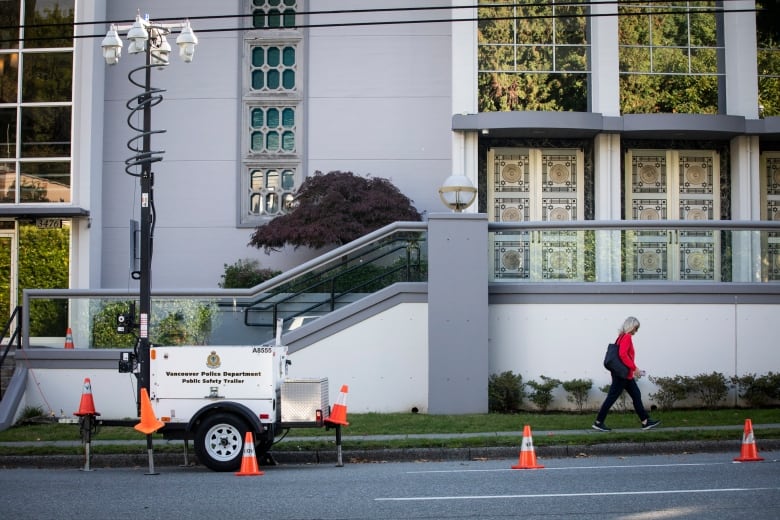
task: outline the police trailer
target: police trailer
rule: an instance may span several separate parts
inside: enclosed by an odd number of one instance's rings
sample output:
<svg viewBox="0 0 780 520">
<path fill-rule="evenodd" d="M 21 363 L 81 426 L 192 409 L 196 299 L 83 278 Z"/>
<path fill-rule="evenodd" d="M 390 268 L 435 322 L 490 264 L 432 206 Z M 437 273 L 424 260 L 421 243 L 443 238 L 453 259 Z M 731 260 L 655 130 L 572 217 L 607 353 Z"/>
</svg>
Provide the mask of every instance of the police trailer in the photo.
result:
<svg viewBox="0 0 780 520">
<path fill-rule="evenodd" d="M 266 457 L 277 436 L 293 428 L 333 426 L 326 421 L 330 415 L 328 379 L 295 379 L 288 377 L 289 362 L 287 347 L 280 344 L 281 328 L 279 327 L 275 343 L 256 346 L 151 346 L 149 350 L 149 398 L 156 416 L 164 425 L 159 431 L 165 439 L 181 439 L 194 442 L 194 450 L 199 462 L 214 471 L 235 471 L 241 466 L 245 433 L 252 432 L 258 459 Z M 139 372 L 137 354 L 125 352 L 120 359 L 119 372 Z"/>
</svg>

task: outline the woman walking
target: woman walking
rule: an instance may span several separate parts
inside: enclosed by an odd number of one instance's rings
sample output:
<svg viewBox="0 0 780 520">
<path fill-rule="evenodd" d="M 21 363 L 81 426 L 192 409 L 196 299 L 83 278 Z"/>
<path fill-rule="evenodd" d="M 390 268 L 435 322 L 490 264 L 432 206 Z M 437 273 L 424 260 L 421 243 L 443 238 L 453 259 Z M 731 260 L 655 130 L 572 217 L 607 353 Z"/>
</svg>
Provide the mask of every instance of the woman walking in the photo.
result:
<svg viewBox="0 0 780 520">
<path fill-rule="evenodd" d="M 661 421 L 650 418 L 642 403 L 641 393 L 634 376 L 640 377 L 644 375 L 644 371 L 639 370 L 634 360 L 635 352 L 632 339 L 641 326 L 637 318 L 630 316 L 624 321 L 617 339 L 619 358 L 628 369 L 628 373 L 625 378 L 618 375 L 615 371 L 611 369 L 612 382 L 606 398 L 599 411 L 592 427 L 597 430 L 605 432 L 612 431 L 604 422 L 609 411 L 624 390 L 628 393 L 632 400 L 633 406 L 642 424 L 642 429 L 648 430 L 657 426 Z"/>
</svg>

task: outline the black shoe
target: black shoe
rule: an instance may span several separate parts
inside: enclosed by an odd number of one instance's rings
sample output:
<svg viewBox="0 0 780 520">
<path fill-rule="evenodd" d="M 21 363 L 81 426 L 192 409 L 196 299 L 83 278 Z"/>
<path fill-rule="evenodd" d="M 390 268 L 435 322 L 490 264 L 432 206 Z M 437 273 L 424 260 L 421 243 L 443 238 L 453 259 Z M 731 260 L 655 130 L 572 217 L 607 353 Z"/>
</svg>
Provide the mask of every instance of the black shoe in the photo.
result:
<svg viewBox="0 0 780 520">
<path fill-rule="evenodd" d="M 655 420 L 650 418 L 649 417 L 643 425 L 642 424 L 642 429 L 645 430 L 649 430 L 659 425 L 662 422 L 659 420 Z"/>
<path fill-rule="evenodd" d="M 612 431 L 611 428 L 607 427 L 603 422 L 595 421 L 592 426 L 593 429 L 603 432 L 608 432 Z"/>
</svg>

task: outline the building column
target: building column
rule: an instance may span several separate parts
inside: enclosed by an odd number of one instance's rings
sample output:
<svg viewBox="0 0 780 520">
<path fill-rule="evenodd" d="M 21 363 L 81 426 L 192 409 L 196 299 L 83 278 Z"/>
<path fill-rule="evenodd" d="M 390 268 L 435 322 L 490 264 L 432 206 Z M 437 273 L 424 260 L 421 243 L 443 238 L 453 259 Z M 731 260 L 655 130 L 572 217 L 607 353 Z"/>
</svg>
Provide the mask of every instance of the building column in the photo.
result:
<svg viewBox="0 0 780 520">
<path fill-rule="evenodd" d="M 607 116 L 620 116 L 619 54 L 618 43 L 618 28 L 617 3 L 593 3 L 590 8 L 592 15 L 589 19 L 590 29 L 590 51 L 591 71 L 590 84 L 589 111 Z"/>
<path fill-rule="evenodd" d="M 486 214 L 449 213 L 445 214 L 430 214 L 428 220 L 428 358 L 429 371 L 428 388 L 428 414 L 488 413 L 488 220 Z"/>
<path fill-rule="evenodd" d="M 595 220 L 621 220 L 621 180 L 622 176 L 620 134 L 598 134 L 594 140 L 594 154 Z M 621 230 L 596 230 L 596 281 L 601 282 L 619 282 L 621 278 Z"/>
<path fill-rule="evenodd" d="M 478 28 L 476 20 L 478 11 L 472 0 L 453 0 L 452 6 L 458 8 L 452 10 L 451 37 L 452 97 L 452 114 L 474 114 L 478 112 L 478 69 L 477 40 Z M 478 135 L 473 132 L 452 132 L 452 174 L 465 176 L 470 179 L 474 186 L 479 186 L 478 177 Z M 469 211 L 476 211 L 480 200 L 476 200 Z"/>
<path fill-rule="evenodd" d="M 718 70 L 724 74 L 719 84 L 719 96 L 725 99 L 725 107 L 721 106 L 720 109 L 729 115 L 743 116 L 749 119 L 758 119 L 758 110 L 757 59 L 757 37 L 754 8 L 756 3 L 752 0 L 733 0 L 726 2 L 719 2 L 724 10 L 722 31 L 723 39 L 723 56 Z M 744 12 L 731 12 L 740 10 Z"/>
<path fill-rule="evenodd" d="M 731 195 L 731 220 L 761 220 L 760 183 L 760 161 L 759 140 L 757 136 L 739 136 L 732 139 L 730 145 Z M 761 247 L 760 232 L 737 231 L 733 233 L 732 241 L 734 254 L 733 261 L 734 266 L 732 276 L 734 282 L 761 282 Z"/>
</svg>

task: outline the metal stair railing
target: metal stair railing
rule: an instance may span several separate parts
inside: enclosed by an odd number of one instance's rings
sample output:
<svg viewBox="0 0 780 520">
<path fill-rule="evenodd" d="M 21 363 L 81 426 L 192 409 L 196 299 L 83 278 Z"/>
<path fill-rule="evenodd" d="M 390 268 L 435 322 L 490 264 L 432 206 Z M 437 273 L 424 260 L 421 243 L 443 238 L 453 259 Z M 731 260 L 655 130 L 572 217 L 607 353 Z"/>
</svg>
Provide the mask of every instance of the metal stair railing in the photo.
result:
<svg viewBox="0 0 780 520">
<path fill-rule="evenodd" d="M 403 237 L 392 239 L 388 242 L 375 243 L 351 256 L 343 257 L 337 262 L 322 269 L 306 273 L 299 279 L 295 278 L 280 286 L 272 292 L 251 302 L 245 310 L 244 323 L 249 326 L 272 327 L 278 318 L 290 319 L 311 313 L 324 314 L 333 311 L 344 298 L 357 293 L 373 292 L 398 281 L 419 281 L 422 269 L 422 261 L 419 240 Z M 374 276 L 363 278 L 359 277 L 359 272 L 388 259 L 396 259 L 393 265 L 379 268 L 380 272 Z M 311 294 L 328 294 L 327 298 L 308 303 L 301 297 Z M 270 315 L 271 319 L 253 322 L 250 315 Z M 349 284 L 352 278 L 356 278 L 353 284 Z"/>
<path fill-rule="evenodd" d="M 22 307 L 17 305 L 13 310 L 9 319 L 0 333 L 0 338 L 6 338 L 9 332 L 13 327 L 13 331 L 8 339 L 8 342 L 3 346 L 2 353 L 0 356 L 0 373 L 3 369 L 8 355 L 12 347 L 16 347 L 17 351 L 21 349 L 21 332 L 22 328 L 21 325 Z M 0 399 L 1 401 L 5 390 L 4 385 L 0 385 Z"/>
</svg>

